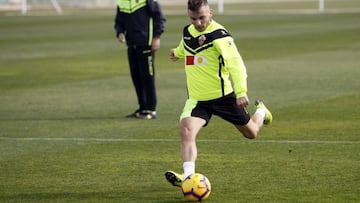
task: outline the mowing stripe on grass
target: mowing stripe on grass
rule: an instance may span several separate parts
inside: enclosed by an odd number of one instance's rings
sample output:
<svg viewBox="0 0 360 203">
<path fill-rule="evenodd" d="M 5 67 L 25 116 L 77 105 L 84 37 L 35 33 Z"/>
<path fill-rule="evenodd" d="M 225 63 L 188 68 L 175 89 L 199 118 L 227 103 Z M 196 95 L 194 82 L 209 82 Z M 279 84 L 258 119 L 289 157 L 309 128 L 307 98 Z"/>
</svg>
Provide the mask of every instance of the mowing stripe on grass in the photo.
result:
<svg viewBox="0 0 360 203">
<path fill-rule="evenodd" d="M 117 138 L 45 138 L 35 137 L 27 138 L 23 137 L 23 138 L 0 137 L 0 140 L 21 141 L 61 141 L 84 142 L 180 142 L 180 139 L 137 139 Z M 360 144 L 360 141 L 335 141 L 313 140 L 250 140 L 236 140 L 214 139 L 200 139 L 196 142 L 210 142 L 233 143 L 239 143 L 244 142 L 253 143 L 251 142 L 258 143 L 276 143 L 297 144 Z"/>
</svg>

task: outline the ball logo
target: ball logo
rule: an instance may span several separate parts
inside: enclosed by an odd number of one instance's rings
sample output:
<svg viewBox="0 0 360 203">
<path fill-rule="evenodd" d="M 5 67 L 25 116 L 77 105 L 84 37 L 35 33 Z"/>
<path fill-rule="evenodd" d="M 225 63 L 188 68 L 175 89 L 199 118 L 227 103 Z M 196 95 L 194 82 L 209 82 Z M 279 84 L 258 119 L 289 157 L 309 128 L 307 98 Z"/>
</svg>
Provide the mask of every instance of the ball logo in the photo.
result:
<svg viewBox="0 0 360 203">
<path fill-rule="evenodd" d="M 197 185 L 197 188 L 200 189 L 205 189 L 207 187 L 205 186 Z"/>
</svg>

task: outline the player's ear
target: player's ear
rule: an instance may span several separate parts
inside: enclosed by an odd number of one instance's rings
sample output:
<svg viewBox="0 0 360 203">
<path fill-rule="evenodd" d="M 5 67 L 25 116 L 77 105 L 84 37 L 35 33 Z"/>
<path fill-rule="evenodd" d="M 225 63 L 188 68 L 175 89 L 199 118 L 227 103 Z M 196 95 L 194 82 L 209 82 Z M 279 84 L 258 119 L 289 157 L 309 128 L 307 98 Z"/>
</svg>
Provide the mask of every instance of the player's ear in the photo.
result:
<svg viewBox="0 0 360 203">
<path fill-rule="evenodd" d="M 213 9 L 210 8 L 209 14 L 210 12 L 210 17 L 214 16 L 213 15 Z"/>
</svg>

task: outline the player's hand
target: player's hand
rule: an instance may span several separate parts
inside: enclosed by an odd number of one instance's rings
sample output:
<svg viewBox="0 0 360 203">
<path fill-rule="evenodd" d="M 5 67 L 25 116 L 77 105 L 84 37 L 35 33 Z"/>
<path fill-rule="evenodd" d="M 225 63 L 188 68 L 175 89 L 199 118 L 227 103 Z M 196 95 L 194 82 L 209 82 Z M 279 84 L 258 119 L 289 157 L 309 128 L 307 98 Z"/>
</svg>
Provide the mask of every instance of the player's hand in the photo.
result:
<svg viewBox="0 0 360 203">
<path fill-rule="evenodd" d="M 244 108 L 249 104 L 249 100 L 247 96 L 245 96 L 243 97 L 237 98 L 236 102 L 238 107 L 240 108 Z"/>
<path fill-rule="evenodd" d="M 152 49 L 153 51 L 157 51 L 160 47 L 160 37 L 154 37 L 153 40 L 152 45 Z"/>
<path fill-rule="evenodd" d="M 178 59 L 174 54 L 174 49 L 172 49 L 171 48 L 170 53 L 169 55 L 171 60 L 174 61 L 178 60 Z"/>
<path fill-rule="evenodd" d="M 122 33 L 120 33 L 118 37 L 119 42 L 124 43 L 125 41 L 125 35 Z"/>
</svg>

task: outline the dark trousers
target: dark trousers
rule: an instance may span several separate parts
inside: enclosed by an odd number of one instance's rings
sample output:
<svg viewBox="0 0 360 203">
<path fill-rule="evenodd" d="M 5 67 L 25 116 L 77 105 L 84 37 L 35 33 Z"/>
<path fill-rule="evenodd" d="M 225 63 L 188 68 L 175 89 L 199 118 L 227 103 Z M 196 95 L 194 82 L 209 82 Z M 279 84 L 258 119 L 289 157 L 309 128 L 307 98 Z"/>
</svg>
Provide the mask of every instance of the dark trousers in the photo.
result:
<svg viewBox="0 0 360 203">
<path fill-rule="evenodd" d="M 129 61 L 131 77 L 136 91 L 139 107 L 140 110 L 150 110 L 155 111 L 157 102 L 155 84 L 155 74 L 154 63 L 155 57 L 154 53 L 151 49 L 151 47 L 138 47 L 134 46 L 132 47 L 128 47 L 128 61 Z"/>
</svg>

